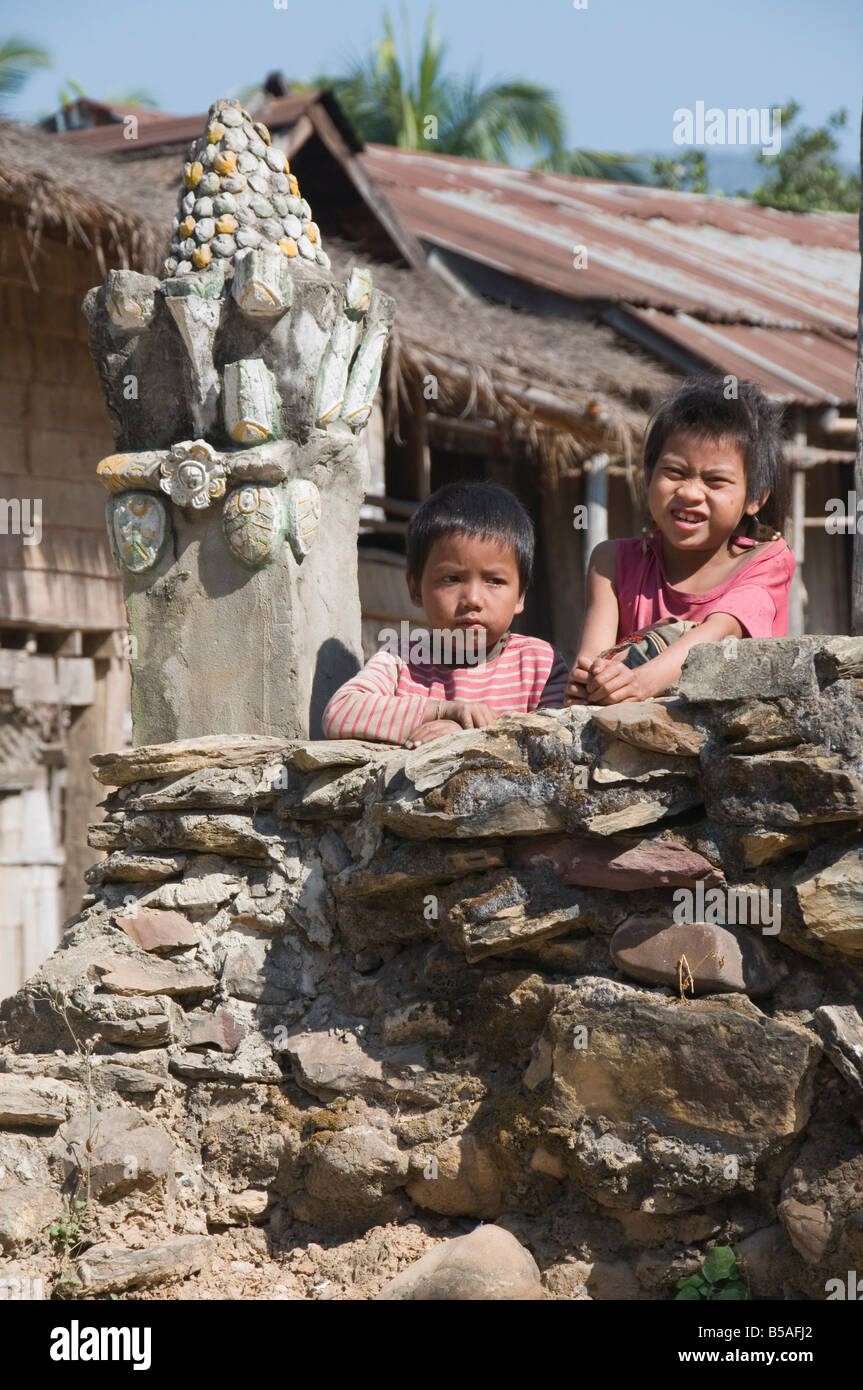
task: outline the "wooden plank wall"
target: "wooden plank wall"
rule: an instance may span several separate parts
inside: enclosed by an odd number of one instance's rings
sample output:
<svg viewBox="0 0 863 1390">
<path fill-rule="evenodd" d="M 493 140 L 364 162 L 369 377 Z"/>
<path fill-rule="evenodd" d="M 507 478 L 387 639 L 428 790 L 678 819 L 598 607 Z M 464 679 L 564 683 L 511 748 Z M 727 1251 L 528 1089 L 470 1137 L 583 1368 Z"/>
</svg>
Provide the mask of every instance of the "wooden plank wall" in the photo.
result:
<svg viewBox="0 0 863 1390">
<path fill-rule="evenodd" d="M 15 228 L 0 223 L 0 498 L 42 500 L 42 542 L 25 545 L 23 537 L 0 534 L 0 622 L 58 629 L 107 630 L 125 627 L 121 584 L 112 561 L 105 531 L 105 492 L 94 476 L 99 459 L 114 450 L 113 438 L 87 344 L 87 326 L 80 307 L 85 291 L 102 280 L 94 258 L 84 251 L 43 238 L 43 253 L 31 261 L 39 291 L 27 283 Z"/>
<path fill-rule="evenodd" d="M 0 642 L 19 646 L 26 632 L 35 634 L 43 651 L 57 650 L 65 632 L 84 658 L 92 656 L 92 700 L 71 710 L 65 738 L 65 829 L 56 824 L 45 793 L 36 790 L 5 800 L 6 813 L 0 817 L 0 899 L 8 904 L 2 920 L 4 954 L 9 953 L 2 984 L 15 989 L 54 947 L 62 921 L 77 911 L 84 888 L 83 870 L 99 856 L 86 846 L 86 824 L 102 817 L 97 804 L 104 794 L 90 775 L 89 754 L 123 747 L 128 742 L 129 666 L 104 638 L 126 626 L 121 583 L 111 556 L 105 528 L 105 491 L 95 480 L 96 463 L 115 447 L 87 342 L 87 325 L 80 307 L 85 292 L 103 279 L 94 257 L 85 249 L 43 237 L 38 255 L 21 256 L 21 232 L 0 219 L 0 500 L 27 499 L 42 501 L 42 542 L 24 545 L 24 537 L 0 532 Z M 13 828 L 25 811 L 39 850 L 19 843 Z M 7 507 L 1 507 L 0 527 L 5 526 Z"/>
</svg>

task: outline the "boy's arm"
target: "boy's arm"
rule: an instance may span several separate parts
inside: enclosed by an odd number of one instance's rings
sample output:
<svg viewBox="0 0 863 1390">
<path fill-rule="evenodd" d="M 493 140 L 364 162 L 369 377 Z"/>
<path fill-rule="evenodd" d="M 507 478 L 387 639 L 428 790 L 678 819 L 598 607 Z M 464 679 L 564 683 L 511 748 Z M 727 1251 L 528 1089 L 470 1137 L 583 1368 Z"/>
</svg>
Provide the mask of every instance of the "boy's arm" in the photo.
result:
<svg viewBox="0 0 863 1390">
<path fill-rule="evenodd" d="M 407 734 L 421 723 L 440 717 L 444 703 L 421 694 L 398 696 L 397 691 L 401 664 L 391 652 L 381 651 L 372 656 L 359 673 L 339 688 L 331 698 L 322 715 L 322 729 L 325 738 L 356 738 L 395 743 L 402 743 Z"/>
<path fill-rule="evenodd" d="M 614 584 L 615 577 L 616 543 L 613 539 L 599 543 L 591 553 L 586 586 L 585 613 L 578 645 L 578 653 L 565 691 L 565 703 L 584 702 L 586 681 L 590 666 L 599 653 L 614 645 L 617 640 L 619 620 L 619 606 Z"/>
<path fill-rule="evenodd" d="M 739 621 L 728 613 L 715 612 L 676 640 L 660 655 L 635 668 L 626 667 L 617 657 L 594 661 L 587 688 L 589 703 L 608 704 L 630 699 L 642 700 L 652 698 L 662 693 L 679 679 L 685 659 L 692 647 L 702 643 L 721 640 L 729 635 L 740 639 L 743 635 L 743 629 Z"/>
</svg>

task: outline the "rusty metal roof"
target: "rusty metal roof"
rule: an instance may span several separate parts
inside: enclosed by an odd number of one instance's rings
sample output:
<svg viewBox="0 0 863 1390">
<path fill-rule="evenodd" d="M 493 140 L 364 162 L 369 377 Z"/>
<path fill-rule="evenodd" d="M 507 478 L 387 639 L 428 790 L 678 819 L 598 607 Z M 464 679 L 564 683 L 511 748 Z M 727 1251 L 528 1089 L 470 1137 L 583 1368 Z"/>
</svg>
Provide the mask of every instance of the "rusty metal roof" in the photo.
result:
<svg viewBox="0 0 863 1390">
<path fill-rule="evenodd" d="M 117 116 L 134 115 L 138 120 L 139 129 L 134 140 L 127 138 L 122 120 L 86 128 L 59 132 L 57 137 L 72 146 L 93 152 L 122 154 L 134 156 L 155 147 L 175 145 L 182 147 L 198 138 L 206 122 L 206 113 L 180 116 L 138 108 L 110 107 Z M 363 146 L 332 94 L 325 90 L 312 90 L 271 99 L 264 113 L 253 118 L 265 122 L 272 133 L 291 131 L 314 107 L 322 107 L 333 121 L 349 149 L 356 154 Z"/>
<path fill-rule="evenodd" d="M 694 359 L 692 365 L 713 366 L 722 372 L 757 381 L 773 398 L 809 404 L 843 404 L 852 401 L 856 353 L 855 340 L 837 336 L 736 324 L 707 323 L 685 314 L 672 315 L 651 309 L 645 310 L 633 309 L 633 317 L 647 328 L 667 336 Z"/>
<path fill-rule="evenodd" d="M 609 319 L 622 332 L 626 315 L 649 327 L 656 352 L 667 342 L 669 360 L 681 361 L 681 353 L 754 380 L 773 395 L 809 402 L 854 400 L 859 262 L 856 218 L 848 213 L 784 213 L 740 199 L 691 194 L 515 168 L 370 144 L 358 158 L 413 233 L 459 262 L 474 262 L 505 279 L 525 282 L 548 295 L 578 301 L 597 312 L 618 305 L 624 316 Z"/>
</svg>

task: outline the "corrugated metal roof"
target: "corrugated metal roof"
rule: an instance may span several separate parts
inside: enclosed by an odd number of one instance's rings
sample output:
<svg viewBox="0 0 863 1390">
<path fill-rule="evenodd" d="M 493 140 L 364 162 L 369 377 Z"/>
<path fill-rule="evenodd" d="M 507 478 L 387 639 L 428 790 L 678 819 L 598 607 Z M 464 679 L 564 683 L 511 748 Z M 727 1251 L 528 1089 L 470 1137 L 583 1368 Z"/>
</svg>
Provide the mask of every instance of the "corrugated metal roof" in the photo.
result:
<svg viewBox="0 0 863 1390">
<path fill-rule="evenodd" d="M 632 309 L 633 316 L 650 329 L 672 339 L 688 352 L 726 373 L 755 380 L 772 396 L 789 401 L 814 404 L 843 404 L 852 400 L 857 347 L 854 340 L 811 333 L 733 324 L 706 323 L 685 314 L 672 315 L 653 310 Z"/>
<path fill-rule="evenodd" d="M 58 133 L 57 137 L 75 147 L 95 152 L 135 155 L 154 146 L 179 145 L 190 143 L 199 137 L 206 123 L 206 113 L 202 112 L 191 116 L 179 116 L 137 108 L 117 107 L 109 108 L 119 115 L 133 115 L 138 118 L 139 128 L 135 139 L 131 140 L 125 135 L 123 122 L 118 122 Z M 330 92 L 313 90 L 272 99 L 263 114 L 253 117 L 264 122 L 273 133 L 288 131 L 315 105 L 321 105 L 337 126 L 340 134 L 352 151 L 358 151 L 362 145 Z"/>
<path fill-rule="evenodd" d="M 853 400 L 859 271 L 856 218 L 846 213 L 783 213 L 742 200 L 691 194 L 512 168 L 370 144 L 359 158 L 411 230 L 424 241 L 560 296 L 596 305 L 620 305 L 648 313 L 651 328 L 707 361 L 755 380 L 772 393 L 802 401 Z M 576 269 L 576 249 L 586 249 L 586 264 Z"/>
</svg>

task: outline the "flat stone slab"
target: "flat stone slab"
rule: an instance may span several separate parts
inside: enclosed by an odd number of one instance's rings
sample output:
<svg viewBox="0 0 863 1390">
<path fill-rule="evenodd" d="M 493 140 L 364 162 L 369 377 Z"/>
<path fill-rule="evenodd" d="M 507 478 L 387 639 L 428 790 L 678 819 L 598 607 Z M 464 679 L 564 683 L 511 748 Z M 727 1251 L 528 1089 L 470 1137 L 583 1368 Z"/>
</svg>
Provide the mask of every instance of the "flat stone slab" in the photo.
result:
<svg viewBox="0 0 863 1390">
<path fill-rule="evenodd" d="M 252 815 L 163 811 L 131 815 L 124 821 L 123 832 L 129 846 L 148 850 L 168 847 L 204 853 L 258 859 L 265 859 L 270 841 L 256 829 Z"/>
<path fill-rule="evenodd" d="M 172 1279 L 185 1277 L 202 1269 L 211 1257 L 213 1242 L 210 1237 L 189 1234 L 145 1249 L 134 1250 L 114 1245 L 99 1245 L 91 1247 L 78 1263 L 77 1272 L 86 1293 L 97 1296 L 132 1288 L 150 1287 Z"/>
<path fill-rule="evenodd" d="M 705 769 L 703 779 L 708 814 L 720 822 L 745 826 L 770 825 L 777 827 L 800 827 L 828 822 L 863 819 L 863 784 L 841 754 L 802 753 L 797 750 L 780 749 L 763 754 L 729 755 L 712 761 Z"/>
<path fill-rule="evenodd" d="M 543 862 L 550 863 L 559 882 L 629 891 L 638 889 L 673 885 L 690 886 L 701 880 L 707 885 L 720 885 L 725 878 L 708 860 L 679 841 L 643 840 L 633 846 L 581 836 L 555 836 L 536 840 L 520 841 L 515 848 L 514 862 L 518 865 L 537 865 Z"/>
<path fill-rule="evenodd" d="M 684 717 L 679 703 L 670 704 L 655 700 L 626 702 L 615 706 L 592 709 L 592 722 L 609 735 L 640 748 L 663 754 L 696 756 L 707 738 L 706 733 Z"/>
<path fill-rule="evenodd" d="M 219 1008 L 213 1013 L 197 1013 L 188 1015 L 189 1031 L 188 1045 L 192 1047 L 199 1046 L 213 1046 L 224 1052 L 234 1052 L 247 1033 L 245 1026 L 238 1022 L 227 1008 Z"/>
<path fill-rule="evenodd" d="M 137 945 L 147 952 L 163 952 L 198 945 L 198 936 L 194 926 L 177 912 L 143 909 L 133 914 L 118 913 L 114 919 L 115 924 Z"/>
<path fill-rule="evenodd" d="M 292 1062 L 298 1084 L 312 1094 L 325 1099 L 334 1092 L 341 1095 L 381 1096 L 413 1098 L 422 1103 L 435 1099 L 440 1088 L 428 1074 L 426 1050 L 418 1043 L 387 1050 L 385 1057 L 374 1056 L 363 1048 L 351 1033 L 300 1032 L 287 1038 L 283 1048 Z"/>
<path fill-rule="evenodd" d="M 678 688 L 681 699 L 693 702 L 748 700 L 757 697 L 779 698 L 784 697 L 804 698 L 818 695 L 822 681 L 859 677 L 863 672 L 863 638 L 809 636 L 760 639 L 726 639 L 694 646 L 685 660 Z"/>
<path fill-rule="evenodd" d="M 185 967 L 167 961 L 153 960 L 139 962 L 124 960 L 119 957 L 114 962 L 104 960 L 96 963 L 96 968 L 101 972 L 101 985 L 112 993 L 123 995 L 161 995 L 176 996 L 197 992 L 213 992 L 218 982 L 212 974 L 196 967 Z"/>
<path fill-rule="evenodd" d="M 824 862 L 825 851 L 815 851 L 792 877 L 791 882 L 808 936 L 820 945 L 842 956 L 858 962 L 863 956 L 863 850 L 854 846 L 829 862 Z"/>
<path fill-rule="evenodd" d="M 26 1126 L 45 1128 L 54 1128 L 65 1120 L 70 1097 L 74 1094 L 64 1083 L 43 1078 L 37 1079 L 3 1073 L 0 1077 L 0 1126 L 7 1128 Z"/>
<path fill-rule="evenodd" d="M 84 877 L 87 884 L 96 885 L 111 881 L 132 882 L 158 882 L 179 874 L 184 867 L 187 859 L 186 854 L 152 854 L 115 851 L 108 858 L 85 871 Z"/>
<path fill-rule="evenodd" d="M 231 736 L 227 735 L 209 735 L 163 744 L 151 744 L 118 752 L 93 755 L 90 760 L 95 779 L 106 786 L 123 786 L 136 781 L 149 781 L 178 776 L 206 767 L 232 768 L 269 758 L 280 758 L 293 747 L 292 741 L 264 735 Z"/>
<path fill-rule="evenodd" d="M 858 1010 L 853 1005 L 839 1006 L 822 1006 L 814 1011 L 814 1021 L 829 1056 L 840 1073 L 858 1094 L 863 1098 L 863 1021 Z"/>
<path fill-rule="evenodd" d="M 776 980 L 761 942 L 750 932 L 735 926 L 699 922 L 687 923 L 668 922 L 668 916 L 636 915 L 626 919 L 617 929 L 610 942 L 611 956 L 617 968 L 632 978 L 646 982 L 667 985 L 686 994 L 738 992 L 758 997 L 771 993 Z"/>
</svg>

